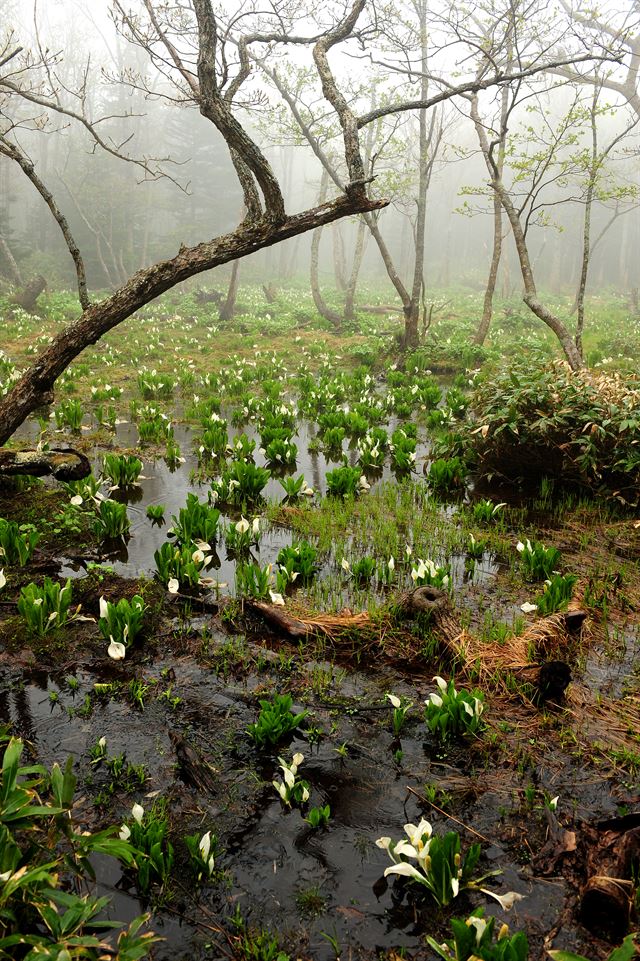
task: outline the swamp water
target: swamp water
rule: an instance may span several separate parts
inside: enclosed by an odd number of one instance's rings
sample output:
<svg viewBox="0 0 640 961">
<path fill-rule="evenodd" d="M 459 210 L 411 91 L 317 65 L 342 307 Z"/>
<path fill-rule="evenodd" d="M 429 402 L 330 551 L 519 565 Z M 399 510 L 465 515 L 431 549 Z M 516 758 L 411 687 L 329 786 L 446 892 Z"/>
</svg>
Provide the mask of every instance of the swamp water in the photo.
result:
<svg viewBox="0 0 640 961">
<path fill-rule="evenodd" d="M 525 713 L 523 727 L 489 698 L 489 736 L 459 748 L 443 749 L 425 729 L 422 704 L 433 688 L 432 672 L 378 658 L 358 664 L 328 643 L 305 647 L 279 641 L 258 626 L 248 636 L 232 634 L 220 617 L 200 614 L 193 608 L 161 622 L 147 650 L 144 642 L 122 664 L 87 655 L 54 674 L 4 665 L 0 694 L 0 719 L 31 744 L 37 760 L 48 765 L 72 755 L 78 776 L 76 818 L 89 827 L 126 820 L 134 800 L 150 807 L 156 797 L 168 798 L 176 860 L 166 897 L 155 905 L 139 898 L 130 880 L 110 859 L 96 859 L 100 892 L 111 895 L 110 915 L 125 921 L 150 908 L 152 928 L 166 940 L 153 950 L 158 961 L 233 957 L 233 928 L 228 921 L 238 909 L 250 927 L 269 929 L 291 957 L 331 958 L 432 957 L 423 936 L 449 936 L 448 920 L 481 905 L 513 929 L 527 928 L 533 958 L 544 957 L 544 937 L 555 928 L 554 946 L 589 951 L 593 941 L 571 913 L 575 890 L 558 874 L 549 878 L 536 872 L 536 857 L 546 840 L 545 798 L 558 795 L 577 821 L 591 821 L 614 815 L 636 789 L 624 778 L 601 777 L 552 745 L 535 715 Z M 403 825 L 425 816 L 439 833 L 459 829 L 464 847 L 482 837 L 482 872 L 501 871 L 485 885 L 498 893 L 515 891 L 524 896 L 508 914 L 480 892 L 464 893 L 444 911 L 397 879 L 382 877 L 389 858 L 374 843 L 379 836 L 403 837 Z M 146 479 L 126 493 L 132 537 L 101 559 L 123 577 L 154 574 L 153 555 L 191 490 L 204 500 L 208 485 L 194 486 L 189 477 L 197 465 L 191 432 L 183 426 L 175 431 L 186 462 L 171 471 L 162 460 L 145 460 Z M 276 752 L 257 751 L 245 732 L 257 716 L 259 698 L 284 689 L 291 691 L 298 709 L 310 709 L 305 729 Z M 326 829 L 312 830 L 299 809 L 286 810 L 270 783 L 279 773 L 277 754 L 289 760 L 297 750 L 306 756 L 299 773 L 310 782 L 312 806 L 331 805 L 331 818 Z M 124 753 L 131 764 L 145 766 L 145 785 L 129 794 L 115 792 L 108 806 L 96 811 L 93 798 L 110 787 L 106 771 L 89 765 L 89 748 L 104 735 L 110 757 Z M 217 879 L 197 892 L 189 875 L 182 836 L 214 830 L 220 841 Z M 500 564 L 487 553 L 470 574 L 462 552 L 450 558 L 452 579 L 459 594 L 470 587 L 490 590 Z M 300 451 L 295 471 L 323 494 L 326 471 L 337 465 L 308 450 L 310 431 L 304 427 L 294 439 Z M 190 782 L 179 755 L 186 743 L 214 773 L 214 788 L 204 791 Z M 391 732 L 391 711 L 384 695 L 391 690 L 415 702 L 399 740 Z M 257 557 L 264 566 L 292 539 L 290 530 L 267 525 Z M 233 594 L 235 563 L 221 543 L 210 570 Z M 134 678 L 147 687 L 143 706 L 131 704 L 124 692 Z M 167 524 L 155 526 L 144 516 L 147 504 L 164 503 Z M 117 447 L 134 446 L 137 438 L 133 425 L 122 425 L 117 433 Z M 591 677 L 598 685 L 610 683 L 611 672 L 591 659 Z M 119 694 L 96 699 L 94 683 L 119 683 Z M 62 574 L 83 577 L 85 569 L 76 562 L 63 565 Z M 278 501 L 284 494 L 273 477 L 264 494 Z M 317 576 L 322 578 L 341 561 L 331 555 Z M 370 483 L 383 483 L 393 476 L 386 469 Z M 632 640 L 623 667 L 634 667 Z M 418 449 L 418 468 L 429 451 L 425 446 Z M 95 473 L 99 473 L 101 456 L 95 455 Z"/>
</svg>

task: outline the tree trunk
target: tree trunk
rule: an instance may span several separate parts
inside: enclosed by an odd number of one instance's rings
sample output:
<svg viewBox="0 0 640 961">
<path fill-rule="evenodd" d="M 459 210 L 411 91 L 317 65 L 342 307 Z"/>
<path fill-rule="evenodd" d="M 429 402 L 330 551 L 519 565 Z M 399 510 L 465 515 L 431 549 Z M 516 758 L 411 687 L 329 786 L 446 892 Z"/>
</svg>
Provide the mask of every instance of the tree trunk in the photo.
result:
<svg viewBox="0 0 640 961">
<path fill-rule="evenodd" d="M 403 308 L 406 310 L 410 303 L 410 296 L 398 274 L 386 244 L 379 229 L 377 217 L 368 214 L 363 217 L 377 245 L 383 261 L 387 274 L 398 294 L 402 302 Z"/>
<path fill-rule="evenodd" d="M 416 199 L 417 213 L 415 232 L 415 258 L 410 302 L 404 309 L 405 323 L 403 346 L 405 350 L 415 349 L 419 343 L 419 311 L 420 299 L 424 286 L 424 275 L 426 208 L 427 192 L 430 178 L 429 147 L 432 140 L 437 111 L 432 111 L 430 130 L 427 132 L 427 111 L 423 109 L 419 111 L 419 153 L 418 157 L 419 169 L 418 191 Z M 421 71 L 420 98 L 425 101 L 428 95 L 427 62 L 427 36 L 426 15 L 427 11 L 426 0 L 420 0 L 415 5 L 419 20 L 421 59 Z"/>
<path fill-rule="evenodd" d="M 503 238 L 502 207 L 499 196 L 494 190 L 493 201 L 494 216 L 493 221 L 493 250 L 488 279 L 484 297 L 482 318 L 478 328 L 472 342 L 480 346 L 484 345 L 492 319 L 493 309 L 493 301 L 502 252 Z M 508 113 L 508 102 L 509 94 L 508 87 L 504 86 L 501 92 L 500 139 L 498 147 L 498 155 L 496 163 L 498 173 L 501 177 L 504 166 Z M 512 63 L 509 58 L 509 68 Z"/>
<path fill-rule="evenodd" d="M 20 270 L 11 250 L 4 237 L 0 237 L 0 253 L 4 259 L 10 281 L 17 287 L 23 286 L 23 280 Z"/>
<path fill-rule="evenodd" d="M 483 311 L 480 323 L 473 338 L 473 343 L 480 346 L 484 345 L 489 330 L 493 313 L 493 300 L 501 257 L 503 236 L 502 235 L 502 206 L 498 195 L 494 192 L 493 204 L 494 210 L 494 225 L 492 258 L 483 301 Z"/>
<path fill-rule="evenodd" d="M 358 221 L 356 240 L 351 271 L 348 281 L 345 293 L 345 302 L 344 315 L 346 320 L 350 322 L 355 318 L 355 310 L 354 305 L 356 289 L 365 249 L 365 235 L 366 225 L 362 217 Z"/>
<path fill-rule="evenodd" d="M 316 309 L 321 316 L 332 324 L 337 331 L 341 328 L 343 319 L 341 315 L 329 308 L 322 296 L 319 279 L 319 258 L 320 244 L 323 227 L 319 226 L 314 230 L 312 235 L 310 269 L 310 280 L 312 296 Z M 323 169 L 319 195 L 319 203 L 323 204 L 328 189 L 329 175 L 327 171 Z"/>
<path fill-rule="evenodd" d="M 590 257 L 590 235 L 592 206 L 595 184 L 595 172 L 592 168 L 590 176 L 585 202 L 583 226 L 581 271 L 578 289 L 576 296 L 577 322 L 575 340 L 577 350 L 583 355 L 583 346 L 582 341 L 584 326 L 584 304 Z"/>
<path fill-rule="evenodd" d="M 307 210 L 277 223 L 264 218 L 256 222 L 245 222 L 232 232 L 191 248 L 182 247 L 176 256 L 139 271 L 123 286 L 106 299 L 86 309 L 80 319 L 64 328 L 8 393 L 0 399 L 0 445 L 4 444 L 31 413 L 43 404 L 52 402 L 54 382 L 80 353 L 133 314 L 138 309 L 181 282 L 202 272 L 233 261 L 343 217 L 374 210 L 386 205 L 387 201 L 370 200 L 363 195 L 352 192 L 324 205 Z"/>
<path fill-rule="evenodd" d="M 235 260 L 232 265 L 231 275 L 226 298 L 224 303 L 219 310 L 219 321 L 228 321 L 232 320 L 234 316 L 239 282 L 239 260 Z"/>
<path fill-rule="evenodd" d="M 584 362 L 567 327 L 539 300 L 525 235 L 519 216 L 509 192 L 503 182 L 492 159 L 486 129 L 479 116 L 477 106 L 477 95 L 473 95 L 471 106 L 471 116 L 475 126 L 484 159 L 491 178 L 491 185 L 498 196 L 511 226 L 519 262 L 524 288 L 523 301 L 535 315 L 553 331 L 560 343 L 566 358 L 572 370 L 578 370 L 584 367 Z"/>
<path fill-rule="evenodd" d="M 344 239 L 339 224 L 334 224 L 332 231 L 334 270 L 335 274 L 336 286 L 340 292 L 345 293 L 348 286 L 345 267 L 346 263 Z"/>
<path fill-rule="evenodd" d="M 419 301 L 415 301 L 403 308 L 404 320 L 404 328 L 401 345 L 404 350 L 413 350 L 419 345 Z"/>
</svg>

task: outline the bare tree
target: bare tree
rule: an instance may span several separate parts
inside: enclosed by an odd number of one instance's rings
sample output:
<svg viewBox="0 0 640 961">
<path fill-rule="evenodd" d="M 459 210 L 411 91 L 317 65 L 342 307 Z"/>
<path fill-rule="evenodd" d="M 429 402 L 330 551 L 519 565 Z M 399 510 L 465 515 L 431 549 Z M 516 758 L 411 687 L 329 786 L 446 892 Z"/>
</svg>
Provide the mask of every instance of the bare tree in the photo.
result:
<svg viewBox="0 0 640 961">
<path fill-rule="evenodd" d="M 365 51 L 374 34 L 376 10 L 370 20 L 364 19 L 366 0 L 354 0 L 345 7 L 338 1 L 333 19 L 331 7 L 317 11 L 322 24 L 314 30 L 313 14 L 285 2 L 273 2 L 266 10 L 248 3 L 224 20 L 215 13 L 211 0 L 196 0 L 174 5 L 155 0 L 140 0 L 134 12 L 120 0 L 111 0 L 115 21 L 126 37 L 144 52 L 165 86 L 148 89 L 149 96 L 163 96 L 177 104 L 194 106 L 225 140 L 242 192 L 247 215 L 235 230 L 190 247 L 182 245 L 176 255 L 135 272 L 122 286 L 102 301 L 94 303 L 89 294 L 83 257 L 62 209 L 24 146 L 23 132 L 49 127 L 53 116 L 83 129 L 94 146 L 133 166 L 145 180 L 167 176 L 164 159 L 131 154 L 128 138 L 116 140 L 104 132 L 109 118 L 92 116 L 88 93 L 88 70 L 73 93 L 57 81 L 58 58 L 44 50 L 24 51 L 11 34 L 0 47 L 0 154 L 19 167 L 47 204 L 73 260 L 83 315 L 59 333 L 0 402 L 0 445 L 4 443 L 32 411 L 52 401 L 55 380 L 77 356 L 145 304 L 187 278 L 353 214 L 368 215 L 386 206 L 387 200 L 371 198 L 367 188 L 369 179 L 360 144 L 360 130 L 381 117 L 412 110 L 425 111 L 444 101 L 548 69 L 594 58 L 593 52 L 551 57 L 547 50 L 532 60 L 520 59 L 515 73 L 506 73 L 492 57 L 481 74 L 455 85 L 440 77 L 437 93 L 402 102 L 392 97 L 358 117 L 339 85 L 329 59 L 336 46 L 354 40 Z M 260 107 L 261 93 L 246 82 L 251 78 L 251 51 L 263 57 L 293 45 L 310 49 L 327 111 L 337 117 L 341 133 L 344 174 L 338 181 L 339 197 L 293 215 L 286 211 L 282 189 L 261 147 L 239 119 L 240 106 Z M 132 76 L 128 82 L 146 90 L 147 78 Z"/>
<path fill-rule="evenodd" d="M 46 93 L 51 63 L 41 61 L 37 64 L 9 39 L 0 55 L 0 91 L 5 116 L 11 106 L 15 117 L 0 134 L 0 152 L 19 165 L 48 204 L 76 266 L 78 293 L 84 311 L 80 319 L 62 331 L 0 402 L 0 443 L 4 443 L 33 410 L 52 399 L 55 380 L 78 354 L 155 297 L 189 277 L 346 216 L 383 207 L 385 200 L 372 200 L 367 193 L 356 120 L 338 86 L 328 59 L 332 48 L 353 36 L 366 0 L 357 0 L 331 27 L 307 39 L 288 34 L 281 18 L 276 18 L 277 29 L 265 36 L 256 33 L 243 37 L 239 45 L 240 55 L 233 64 L 228 58 L 228 29 L 220 26 L 210 0 L 193 0 L 195 48 L 182 53 L 170 34 L 170 25 L 160 18 L 163 5 L 143 0 L 146 18 L 134 17 L 116 0 L 113 5 L 122 28 L 145 49 L 161 73 L 167 73 L 225 139 L 242 189 L 247 215 L 235 231 L 189 248 L 183 246 L 175 256 L 139 271 L 109 297 L 98 303 L 90 302 L 82 257 L 62 211 L 18 141 L 23 122 L 19 109 L 25 102 L 80 123 L 100 147 L 138 164 L 151 176 L 159 174 L 148 158 L 136 161 L 104 139 L 96 124 L 81 111 L 63 106 L 57 91 Z M 343 133 L 344 159 L 348 175 L 343 193 L 332 201 L 291 216 L 286 211 L 280 186 L 263 152 L 238 119 L 232 104 L 250 74 L 247 45 L 260 42 L 309 44 L 327 103 L 337 113 Z"/>
<path fill-rule="evenodd" d="M 612 66 L 606 70 L 599 69 L 597 62 L 586 61 L 583 70 L 568 64 L 551 67 L 551 71 L 577 84 L 587 84 L 599 88 L 603 87 L 618 94 L 640 118 L 640 4 L 637 0 L 630 0 L 626 8 L 618 9 L 607 15 L 598 12 L 594 5 L 580 2 L 573 4 L 561 0 L 564 9 L 585 37 L 585 43 L 614 45 L 618 53 L 619 67 Z"/>
</svg>

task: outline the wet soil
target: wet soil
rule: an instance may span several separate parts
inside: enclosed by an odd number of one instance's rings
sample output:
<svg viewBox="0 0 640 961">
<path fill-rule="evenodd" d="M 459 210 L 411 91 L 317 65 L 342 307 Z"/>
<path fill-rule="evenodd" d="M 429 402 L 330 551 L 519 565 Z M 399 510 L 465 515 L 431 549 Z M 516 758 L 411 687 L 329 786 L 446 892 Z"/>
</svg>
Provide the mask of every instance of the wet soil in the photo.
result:
<svg viewBox="0 0 640 961">
<path fill-rule="evenodd" d="M 586 850 L 579 840 L 594 824 L 623 812 L 640 811 L 640 754 L 614 757 L 581 734 L 576 704 L 536 706 L 515 694 L 487 691 L 487 730 L 480 738 L 444 747 L 430 735 L 423 720 L 423 702 L 434 689 L 432 675 L 450 668 L 435 652 L 419 654 L 424 638 L 417 634 L 413 659 L 341 656 L 320 638 L 292 645 L 237 608 L 170 599 L 152 577 L 154 552 L 166 540 L 166 527 L 153 527 L 144 515 L 147 504 L 165 503 L 168 523 L 195 487 L 190 476 L 196 464 L 187 427 L 178 437 L 186 462 L 173 472 L 161 460 L 145 463 L 146 480 L 125 494 L 134 536 L 114 548 L 88 555 L 109 564 L 113 571 L 87 570 L 87 550 L 37 558 L 10 586 L 14 590 L 54 562 L 60 575 L 75 577 L 74 598 L 84 614 L 97 617 L 99 595 L 115 600 L 142 591 L 150 608 L 144 633 L 122 664 L 109 662 L 95 625 L 81 621 L 36 643 L 18 621 L 10 594 L 0 614 L 0 719 L 27 741 L 32 757 L 47 765 L 72 755 L 79 780 L 76 818 L 90 829 L 124 820 L 135 800 L 148 807 L 157 796 L 167 797 L 177 864 L 164 891 L 149 902 L 139 898 L 131 879 L 106 858 L 96 860 L 100 891 L 111 895 L 110 915 L 125 921 L 151 909 L 153 929 L 165 939 L 153 952 L 158 961 L 233 957 L 235 942 L 230 919 L 238 909 L 251 927 L 269 929 L 292 958 L 432 958 L 424 936 L 447 937 L 450 916 L 463 916 L 479 905 L 529 936 L 532 958 L 543 958 L 549 946 L 581 952 L 594 959 L 606 957 L 612 945 L 582 925 L 577 907 L 586 868 Z M 570 655 L 575 685 L 615 699 L 637 694 L 640 665 L 637 641 L 637 544 L 629 523 L 609 536 L 554 524 L 548 516 L 543 540 L 559 543 L 599 600 L 589 632 Z M 467 892 L 442 911 L 400 878 L 383 878 L 389 859 L 374 843 L 379 836 L 402 837 L 404 824 L 425 816 L 438 832 L 459 830 L 465 846 L 482 839 L 481 872 L 501 871 L 485 885 L 500 894 L 513 890 L 525 896 L 508 913 L 480 892 Z M 488 611 L 508 622 L 520 608 L 507 558 L 488 550 L 473 566 L 463 552 L 450 558 L 456 602 L 478 632 Z M 288 692 L 310 714 L 296 736 L 273 751 L 258 751 L 246 733 L 258 715 L 260 698 Z M 311 783 L 311 806 L 331 805 L 329 826 L 314 831 L 304 819 L 308 808 L 287 810 L 270 783 L 278 773 L 278 754 L 289 759 L 298 750 L 306 756 L 300 773 Z M 183 836 L 211 829 L 218 835 L 221 851 L 212 883 L 197 889 L 189 872 Z M 112 790 L 105 766 L 91 766 L 88 749 L 104 736 L 110 758 L 123 753 L 132 765 L 145 765 L 144 785 Z M 265 532 L 258 555 L 261 565 L 272 561 L 293 536 L 285 526 L 273 525 Z M 332 461 L 306 452 L 295 469 L 320 491 Z M 399 739 L 393 737 L 387 691 L 406 696 L 415 703 Z M 186 744 L 214 775 L 207 789 L 194 785 L 180 758 Z M 218 578 L 233 587 L 235 562 L 221 546 L 212 564 Z M 614 582 L 606 560 L 612 541 L 620 544 L 627 563 L 621 582 Z M 575 851 L 561 852 L 553 845 L 553 827 L 577 835 Z M 144 683 L 143 706 L 132 701 L 130 681 Z M 123 426 L 116 440 L 123 447 L 136 442 Z M 558 795 L 557 820 L 551 822 L 547 801 Z M 278 500 L 283 493 L 273 480 L 266 494 Z M 327 576 L 337 558 L 329 557 L 317 577 Z M 95 692 L 96 682 L 115 685 L 107 695 Z M 306 427 L 295 441 L 307 452 Z M 8 514 L 21 512 L 7 496 Z"/>
</svg>

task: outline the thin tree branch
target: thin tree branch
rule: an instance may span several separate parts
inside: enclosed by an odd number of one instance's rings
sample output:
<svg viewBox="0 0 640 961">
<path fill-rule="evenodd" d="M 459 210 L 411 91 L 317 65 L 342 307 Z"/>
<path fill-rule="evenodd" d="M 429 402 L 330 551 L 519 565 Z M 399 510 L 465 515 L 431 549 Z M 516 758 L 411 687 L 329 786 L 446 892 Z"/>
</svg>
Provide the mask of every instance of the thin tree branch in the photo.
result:
<svg viewBox="0 0 640 961">
<path fill-rule="evenodd" d="M 67 221 L 57 205 L 52 194 L 37 174 L 33 162 L 17 147 L 0 136 L 0 152 L 18 164 L 47 204 L 60 229 L 75 266 L 79 299 L 83 309 L 88 310 L 91 305 L 87 290 L 86 276 L 84 264 L 81 254 L 72 234 Z"/>
</svg>

